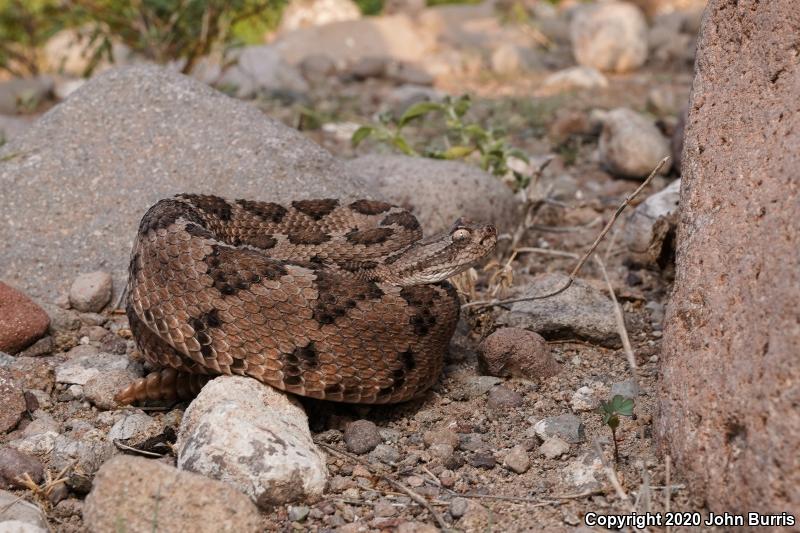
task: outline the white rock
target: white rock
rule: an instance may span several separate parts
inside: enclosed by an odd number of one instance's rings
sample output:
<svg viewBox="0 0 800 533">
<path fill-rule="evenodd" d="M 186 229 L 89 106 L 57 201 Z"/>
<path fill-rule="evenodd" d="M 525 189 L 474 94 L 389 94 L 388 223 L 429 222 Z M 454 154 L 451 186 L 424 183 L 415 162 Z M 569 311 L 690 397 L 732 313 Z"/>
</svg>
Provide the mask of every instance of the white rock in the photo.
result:
<svg viewBox="0 0 800 533">
<path fill-rule="evenodd" d="M 527 471 L 530 467 L 530 459 L 527 452 L 523 446 L 518 445 L 513 447 L 505 457 L 503 462 L 506 467 L 518 474 L 521 474 Z"/>
<path fill-rule="evenodd" d="M 112 276 L 107 272 L 97 271 L 90 273 L 82 274 L 77 277 L 70 288 L 69 295 L 69 299 L 72 307 L 81 312 L 99 312 L 109 303 L 112 293 Z"/>
<path fill-rule="evenodd" d="M 505 75 L 512 75 L 524 70 L 525 59 L 520 48 L 510 43 L 503 43 L 495 49 L 491 56 L 490 61 L 492 71 L 498 74 Z"/>
<path fill-rule="evenodd" d="M 9 445 L 21 452 L 32 455 L 43 456 L 50 454 L 54 450 L 56 438 L 60 435 L 56 432 L 52 431 L 48 431 L 31 435 L 9 442 Z"/>
<path fill-rule="evenodd" d="M 108 434 L 108 439 L 113 441 L 117 439 L 122 440 L 127 440 L 137 436 L 142 436 L 152 432 L 161 425 L 155 419 L 143 413 L 132 412 L 127 414 L 113 425 Z"/>
<path fill-rule="evenodd" d="M 570 447 L 569 443 L 557 436 L 552 436 L 554 437 L 547 438 L 539 448 L 539 453 L 540 453 L 549 459 L 554 459 L 559 457 L 568 452 Z"/>
<path fill-rule="evenodd" d="M 40 509 L 35 505 L 25 500 L 20 498 L 15 494 L 4 490 L 0 490 L 0 507 L 3 511 L 2 516 L 4 520 L 24 523 L 42 529 L 47 530 L 47 523 Z M 9 531 L 17 531 L 10 528 Z M 31 530 L 22 530 L 26 532 Z"/>
<path fill-rule="evenodd" d="M 103 431 L 92 429 L 75 438 L 71 435 L 58 435 L 55 440 L 50 466 L 56 470 L 60 470 L 71 464 L 80 472 L 87 475 L 91 475 L 99 469 L 101 465 L 116 452 L 115 446 L 107 440 Z"/>
<path fill-rule="evenodd" d="M 237 63 L 228 68 L 221 77 L 220 83 L 236 86 L 237 96 L 241 98 L 251 97 L 261 91 L 287 90 L 302 93 L 309 89 L 308 84 L 296 68 L 286 63 L 274 47 L 270 45 L 247 46 L 239 53 Z"/>
<path fill-rule="evenodd" d="M 298 402 L 285 394 L 250 378 L 223 376 L 208 383 L 187 410 L 180 426 L 177 445 L 177 467 L 229 483 L 246 494 L 261 507 L 299 500 L 313 500 L 321 496 L 327 477 L 326 458 L 313 442 L 308 427 L 307 417 Z"/>
<path fill-rule="evenodd" d="M 664 189 L 648 197 L 645 201 L 638 205 L 628 218 L 623 231 L 623 237 L 628 249 L 636 253 L 646 253 L 654 237 L 654 227 L 660 218 L 669 216 L 678 210 L 679 206 L 680 186 L 680 180 L 675 180 Z"/>
<path fill-rule="evenodd" d="M 577 66 L 555 72 L 547 77 L 542 83 L 542 88 L 540 92 L 547 94 L 552 93 L 580 89 L 584 89 L 588 90 L 593 89 L 604 88 L 608 86 L 608 81 L 606 77 L 595 68 L 584 66 Z"/>
<path fill-rule="evenodd" d="M 47 533 L 47 530 L 36 525 L 18 520 L 8 520 L 6 521 L 0 522 L 0 533 Z"/>
<path fill-rule="evenodd" d="M 643 179 L 652 171 L 661 159 L 671 154 L 669 141 L 665 138 L 652 121 L 636 112 L 626 108 L 618 108 L 606 113 L 598 149 L 601 162 L 614 174 L 622 177 L 639 178 Z M 670 164 L 666 163 L 659 173 L 666 174 L 669 170 Z"/>
<path fill-rule="evenodd" d="M 93 56 L 101 45 L 101 39 L 91 43 L 92 28 L 71 28 L 62 30 L 53 35 L 45 44 L 42 50 L 44 66 L 51 72 L 80 77 L 85 75 Z M 119 41 L 113 40 L 112 45 L 112 53 L 114 60 L 114 65 L 120 66 L 130 58 L 131 50 Z M 111 67 L 113 64 L 103 58 L 96 66 L 93 72 L 98 73 Z"/>
<path fill-rule="evenodd" d="M 61 383 L 84 385 L 93 377 L 98 375 L 102 372 L 110 370 L 123 370 L 128 367 L 129 361 L 127 356 L 107 353 L 90 353 L 67 360 L 55 367 L 55 376 L 56 382 Z"/>
<path fill-rule="evenodd" d="M 357 20 L 347 20 L 314 27 L 300 29 L 283 34 L 272 44 L 289 64 L 296 65 L 309 55 L 326 54 L 338 65 L 354 62 L 364 57 L 379 56 L 412 63 L 425 61 L 436 43 L 434 37 L 421 30 L 418 23 L 404 15 L 391 15 L 393 16 L 368 17 Z"/>
<path fill-rule="evenodd" d="M 648 44 L 647 23 L 641 10 L 634 5 L 624 2 L 610 2 L 590 5 L 578 8 L 571 22 L 570 33 L 574 56 L 579 64 L 596 68 L 600 70 L 619 73 L 634 70 L 643 65 L 647 58 Z"/>
<path fill-rule="evenodd" d="M 292 0 L 282 13 L 280 25 L 277 30 L 279 34 L 302 28 L 314 27 L 340 21 L 353 20 L 361 18 L 361 13 L 358 5 L 351 0 Z"/>
<path fill-rule="evenodd" d="M 58 78 L 55 80 L 54 91 L 54 95 L 60 100 L 64 100 L 85 84 L 86 79 L 82 78 L 72 79 L 74 78 Z"/>
<path fill-rule="evenodd" d="M 584 386 L 578 389 L 573 395 L 571 399 L 571 406 L 574 412 L 583 412 L 592 410 L 597 406 L 597 402 L 594 396 L 594 392 L 590 387 Z"/>
<path fill-rule="evenodd" d="M 603 480 L 603 467 L 601 459 L 593 452 L 588 452 L 575 460 L 570 462 L 563 469 L 561 473 L 563 481 L 575 490 L 580 491 L 596 490 L 602 487 L 601 480 Z"/>
</svg>

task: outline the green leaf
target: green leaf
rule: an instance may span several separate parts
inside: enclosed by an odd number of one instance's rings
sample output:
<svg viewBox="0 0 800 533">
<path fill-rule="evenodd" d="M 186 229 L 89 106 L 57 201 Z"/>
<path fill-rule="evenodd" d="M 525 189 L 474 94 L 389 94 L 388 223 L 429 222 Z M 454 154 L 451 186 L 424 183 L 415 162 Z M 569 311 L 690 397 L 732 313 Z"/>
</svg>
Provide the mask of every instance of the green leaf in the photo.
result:
<svg viewBox="0 0 800 533">
<path fill-rule="evenodd" d="M 374 132 L 374 128 L 370 126 L 361 126 L 354 132 L 351 138 L 351 144 L 355 149 L 360 143 Z"/>
<path fill-rule="evenodd" d="M 526 163 L 530 163 L 529 157 L 521 150 L 516 148 L 511 148 L 508 152 L 508 156 L 522 161 Z"/>
<path fill-rule="evenodd" d="M 397 136 L 392 139 L 392 144 L 398 149 L 406 155 L 414 156 L 417 155 L 416 151 L 410 146 L 404 138 L 400 136 Z"/>
<path fill-rule="evenodd" d="M 617 416 L 613 416 L 606 422 L 609 427 L 614 431 L 618 428 L 620 421 L 618 417 Z"/>
<path fill-rule="evenodd" d="M 471 101 L 469 95 L 465 94 L 458 98 L 454 103 L 453 107 L 455 114 L 459 117 L 463 117 L 469 110 L 471 106 Z"/>
<path fill-rule="evenodd" d="M 471 146 L 456 145 L 447 149 L 443 154 L 443 159 L 459 159 L 464 158 L 474 152 L 476 148 Z"/>
<path fill-rule="evenodd" d="M 470 136 L 477 139 L 482 140 L 487 138 L 488 134 L 480 125 L 476 124 L 469 124 L 463 128 L 463 131 Z"/>
<path fill-rule="evenodd" d="M 441 103 L 433 102 L 418 102 L 407 109 L 399 119 L 399 126 L 402 127 L 409 123 L 412 120 L 433 111 L 438 111 L 442 109 Z"/>
</svg>

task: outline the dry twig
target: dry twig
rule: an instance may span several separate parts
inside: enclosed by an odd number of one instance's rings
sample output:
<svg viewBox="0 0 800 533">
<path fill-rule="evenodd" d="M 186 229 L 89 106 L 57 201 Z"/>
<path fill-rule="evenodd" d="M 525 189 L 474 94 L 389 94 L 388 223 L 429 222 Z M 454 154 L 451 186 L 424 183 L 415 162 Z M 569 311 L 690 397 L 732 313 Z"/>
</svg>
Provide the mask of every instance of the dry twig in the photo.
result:
<svg viewBox="0 0 800 533">
<path fill-rule="evenodd" d="M 663 166 L 670 158 L 665 156 L 658 164 L 649 175 L 635 191 L 626 197 L 590 247 L 584 254 L 570 273 L 567 282 L 561 287 L 556 290 L 546 294 L 526 297 L 514 298 L 505 300 L 477 301 L 468 303 L 463 305 L 461 309 L 472 307 L 485 307 L 506 305 L 518 302 L 545 299 L 555 296 L 565 291 L 571 286 L 580 270 L 599 245 L 624 210 L 637 195 L 644 189 Z"/>
<path fill-rule="evenodd" d="M 625 323 L 623 310 L 617 299 L 606 270 L 604 263 L 599 256 L 595 256 L 595 261 L 597 262 L 606 283 L 614 308 L 614 313 L 617 330 L 623 344 L 623 347 L 627 357 L 630 368 L 637 386 L 639 382 L 638 369 L 635 357 Z"/>
<path fill-rule="evenodd" d="M 388 483 L 408 496 L 427 510 L 441 528 L 447 529 L 450 527 L 433 507 L 430 502 L 407 486 L 383 473 L 375 472 L 375 474 Z M 370 470 L 370 464 L 351 454 L 340 450 L 328 444 L 315 439 L 314 442 L 318 445 L 340 456 L 363 465 Z"/>
</svg>

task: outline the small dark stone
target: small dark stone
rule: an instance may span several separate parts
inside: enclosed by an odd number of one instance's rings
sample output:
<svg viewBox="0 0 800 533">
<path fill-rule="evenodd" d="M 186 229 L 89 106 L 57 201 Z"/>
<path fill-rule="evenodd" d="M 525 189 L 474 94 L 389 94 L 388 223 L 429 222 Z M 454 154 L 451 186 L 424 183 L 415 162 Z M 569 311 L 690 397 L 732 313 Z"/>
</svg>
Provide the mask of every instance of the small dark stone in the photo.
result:
<svg viewBox="0 0 800 533">
<path fill-rule="evenodd" d="M 21 452 L 13 448 L 6 448 L 0 449 L 0 482 L 4 488 L 26 488 L 19 480 L 26 472 L 34 482 L 38 484 L 42 481 L 44 472 L 42 463 L 36 458 Z"/>
<path fill-rule="evenodd" d="M 492 454 L 485 452 L 477 452 L 471 456 L 469 462 L 473 467 L 487 469 L 487 470 L 492 469 L 496 466 L 496 460 Z"/>
<path fill-rule="evenodd" d="M 352 452 L 358 454 L 363 454 L 373 450 L 382 442 L 377 426 L 373 422 L 366 420 L 358 420 L 347 425 L 344 433 L 344 437 L 347 448 Z"/>
<path fill-rule="evenodd" d="M 518 393 L 504 386 L 498 386 L 491 390 L 488 396 L 487 405 L 492 409 L 508 409 L 522 406 L 523 402 L 522 396 Z"/>
</svg>

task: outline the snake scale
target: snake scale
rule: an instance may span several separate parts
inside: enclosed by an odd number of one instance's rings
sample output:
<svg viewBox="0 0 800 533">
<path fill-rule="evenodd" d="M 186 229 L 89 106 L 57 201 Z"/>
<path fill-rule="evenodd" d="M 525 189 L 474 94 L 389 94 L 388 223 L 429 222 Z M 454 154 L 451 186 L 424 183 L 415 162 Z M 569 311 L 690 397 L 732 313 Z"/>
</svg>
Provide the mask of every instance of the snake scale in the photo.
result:
<svg viewBox="0 0 800 533">
<path fill-rule="evenodd" d="M 419 395 L 436 381 L 443 365 L 443 357 L 458 320 L 460 306 L 456 290 L 445 280 L 492 253 L 497 240 L 494 226 L 458 220 L 448 232 L 423 240 L 421 225 L 409 211 L 381 201 L 324 199 L 295 201 L 290 204 L 226 199 L 211 195 L 183 194 L 157 202 L 143 217 L 134 243 L 129 270 L 127 314 L 137 347 L 155 371 L 117 394 L 120 404 L 149 399 L 189 398 L 211 377 L 222 374 L 246 375 L 284 391 L 315 398 L 354 403 L 389 403 L 405 401 Z"/>
</svg>

